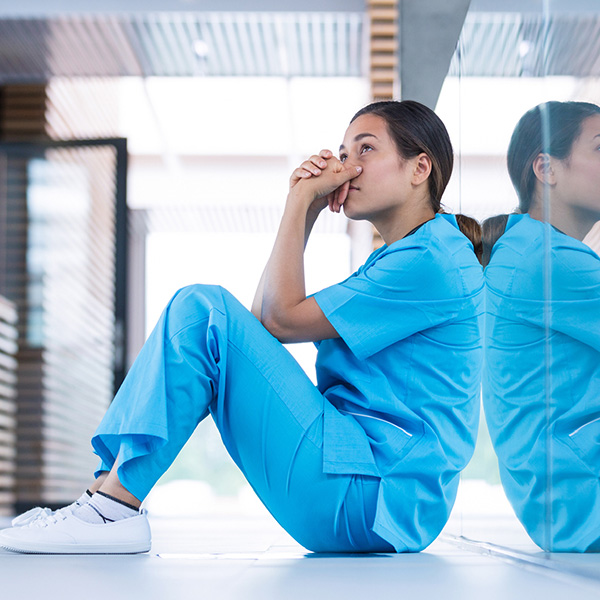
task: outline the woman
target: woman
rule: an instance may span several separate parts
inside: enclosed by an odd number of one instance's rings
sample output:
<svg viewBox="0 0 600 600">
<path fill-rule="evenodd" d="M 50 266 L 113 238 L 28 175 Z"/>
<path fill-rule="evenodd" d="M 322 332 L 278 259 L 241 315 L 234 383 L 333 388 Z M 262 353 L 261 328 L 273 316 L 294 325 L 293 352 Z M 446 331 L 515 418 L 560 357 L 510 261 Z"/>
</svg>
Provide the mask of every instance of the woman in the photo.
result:
<svg viewBox="0 0 600 600">
<path fill-rule="evenodd" d="M 61 512 L 31 514 L 0 534 L 0 544 L 11 550 L 37 552 L 144 552 L 151 546 L 146 514 L 138 512 L 139 504 L 171 463 L 200 420 L 211 414 L 231 455 L 269 511 L 298 542 L 313 551 L 366 552 L 419 551 L 428 545 L 444 526 L 456 495 L 459 473 L 472 455 L 477 426 L 483 282 L 481 269 L 469 241 L 459 230 L 454 215 L 439 214 L 440 200 L 452 171 L 452 148 L 445 127 L 432 111 L 414 101 L 373 103 L 356 114 L 346 132 L 338 161 L 328 150 L 314 156 L 295 170 L 276 241 L 258 288 L 251 315 L 223 288 L 197 285 L 181 289 L 168 304 L 91 442 L 102 460 L 91 493 Z M 355 219 L 367 219 L 377 228 L 386 243 L 350 278 L 307 298 L 304 287 L 303 250 L 319 213 L 326 207 Z M 318 387 L 314 386 L 280 342 L 315 341 L 318 345 Z"/>
<path fill-rule="evenodd" d="M 512 135 L 508 153 L 508 169 L 519 198 L 520 213 L 496 218 L 484 224 L 484 246 L 493 247 L 485 274 L 487 294 L 486 339 L 483 396 L 486 418 L 499 461 L 502 483 L 515 512 L 534 541 L 545 550 L 560 551 L 600 550 L 600 455 L 598 443 L 600 431 L 600 257 L 582 240 L 600 217 L 600 106 L 578 102 L 549 102 L 533 108 L 521 118 Z"/>
</svg>

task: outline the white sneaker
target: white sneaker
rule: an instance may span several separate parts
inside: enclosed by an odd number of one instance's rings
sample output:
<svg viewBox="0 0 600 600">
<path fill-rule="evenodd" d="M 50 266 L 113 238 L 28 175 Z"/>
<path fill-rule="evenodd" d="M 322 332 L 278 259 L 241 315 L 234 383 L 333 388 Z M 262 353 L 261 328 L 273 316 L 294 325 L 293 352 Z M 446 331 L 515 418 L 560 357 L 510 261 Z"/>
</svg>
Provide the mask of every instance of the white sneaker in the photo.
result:
<svg viewBox="0 0 600 600">
<path fill-rule="evenodd" d="M 57 511 L 45 516 L 40 516 L 26 525 L 14 527 L 0 531 L 0 547 L 16 552 L 42 554 L 129 554 L 147 552 L 151 546 L 151 534 L 146 511 L 144 510 L 138 515 L 109 523 L 96 524 L 83 521 L 70 513 Z"/>
<path fill-rule="evenodd" d="M 73 503 L 54 511 L 46 507 L 36 507 L 29 510 L 14 518 L 11 522 L 12 527 L 19 527 L 27 525 L 37 519 L 42 518 L 42 519 L 50 515 L 57 513 L 63 513 L 71 514 L 74 510 L 80 506 L 80 505 L 75 502 Z"/>
<path fill-rule="evenodd" d="M 11 523 L 12 527 L 24 526 L 34 521 L 39 518 L 45 518 L 46 516 L 58 513 L 63 513 L 70 514 L 75 510 L 89 501 L 91 497 L 91 492 L 86 491 L 74 502 L 66 506 L 54 511 L 46 507 L 36 507 L 29 510 L 13 519 Z"/>
</svg>

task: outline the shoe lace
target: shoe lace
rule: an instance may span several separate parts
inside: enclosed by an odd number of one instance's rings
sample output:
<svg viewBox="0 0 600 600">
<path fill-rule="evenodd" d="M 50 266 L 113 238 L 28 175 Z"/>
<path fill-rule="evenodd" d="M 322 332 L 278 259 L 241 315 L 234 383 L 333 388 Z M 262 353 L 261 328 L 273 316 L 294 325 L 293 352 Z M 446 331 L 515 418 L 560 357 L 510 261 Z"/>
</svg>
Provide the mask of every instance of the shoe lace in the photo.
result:
<svg viewBox="0 0 600 600">
<path fill-rule="evenodd" d="M 64 512 L 59 511 L 56 511 L 38 518 L 29 525 L 32 527 L 48 527 L 48 525 L 53 525 L 60 521 L 64 521 L 70 513 Z"/>
<path fill-rule="evenodd" d="M 70 507 L 64 507 L 56 511 L 51 511 L 45 514 L 38 516 L 35 520 L 28 524 L 29 527 L 37 527 L 39 528 L 46 527 L 49 525 L 57 523 L 67 518 L 71 513 Z"/>
<path fill-rule="evenodd" d="M 12 520 L 12 526 L 22 526 L 31 524 L 41 519 L 45 519 L 49 516 L 55 514 L 63 514 L 68 515 L 78 506 L 74 503 L 54 511 L 46 507 L 37 507 L 33 508 Z"/>
<path fill-rule="evenodd" d="M 46 507 L 36 507 L 29 510 L 12 520 L 12 526 L 16 526 L 27 523 L 49 514 L 53 511 Z"/>
</svg>

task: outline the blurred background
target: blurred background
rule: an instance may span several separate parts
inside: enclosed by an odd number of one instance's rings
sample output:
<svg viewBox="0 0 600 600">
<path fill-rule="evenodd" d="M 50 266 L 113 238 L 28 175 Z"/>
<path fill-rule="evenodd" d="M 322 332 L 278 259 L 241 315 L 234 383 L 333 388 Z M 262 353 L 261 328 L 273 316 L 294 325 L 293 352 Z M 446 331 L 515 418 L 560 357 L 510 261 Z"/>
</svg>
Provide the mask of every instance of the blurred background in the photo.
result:
<svg viewBox="0 0 600 600">
<path fill-rule="evenodd" d="M 8 515 L 37 504 L 62 505 L 79 496 L 96 464 L 88 440 L 166 302 L 179 287 L 196 282 L 222 284 L 249 307 L 278 225 L 292 169 L 321 148 L 337 149 L 352 114 L 373 99 L 416 99 L 434 108 L 448 127 L 456 153 L 455 170 L 444 200 L 446 209 L 480 219 L 514 210 L 517 200 L 504 165 L 508 139 L 521 114 L 546 99 L 600 101 L 600 7 L 595 0 L 326 0 L 319 2 L 260 1 L 130 0 L 96 2 L 65 0 L 48 5 L 40 0 L 0 7 L 0 421 L 0 512 Z M 201 514 L 221 510 L 262 511 L 258 502 L 226 453 L 211 420 L 205 420 L 145 503 L 154 514 Z M 309 293 L 347 277 L 380 242 L 368 224 L 349 223 L 342 215 L 323 214 L 307 247 L 306 261 Z M 456 511 L 456 530 L 467 533 L 463 518 L 514 518 L 499 484 L 498 469 L 483 417 L 476 454 L 463 476 Z M 302 343 L 289 348 L 314 379 L 314 347 Z"/>
</svg>

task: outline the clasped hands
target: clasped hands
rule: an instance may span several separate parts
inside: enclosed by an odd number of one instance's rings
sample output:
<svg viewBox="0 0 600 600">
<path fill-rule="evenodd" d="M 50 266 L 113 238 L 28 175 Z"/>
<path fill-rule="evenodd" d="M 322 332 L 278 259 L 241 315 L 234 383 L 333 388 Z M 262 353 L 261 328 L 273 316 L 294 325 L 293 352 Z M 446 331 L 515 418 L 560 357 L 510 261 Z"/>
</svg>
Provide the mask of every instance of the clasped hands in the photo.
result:
<svg viewBox="0 0 600 600">
<path fill-rule="evenodd" d="M 317 155 L 313 155 L 294 170 L 290 178 L 290 193 L 287 201 L 303 201 L 307 203 L 306 210 L 320 212 L 328 206 L 331 211 L 339 213 L 348 195 L 351 180 L 357 177 L 362 171 L 362 167 L 356 166 L 347 166 L 334 156 L 330 150 L 323 150 Z"/>
</svg>

